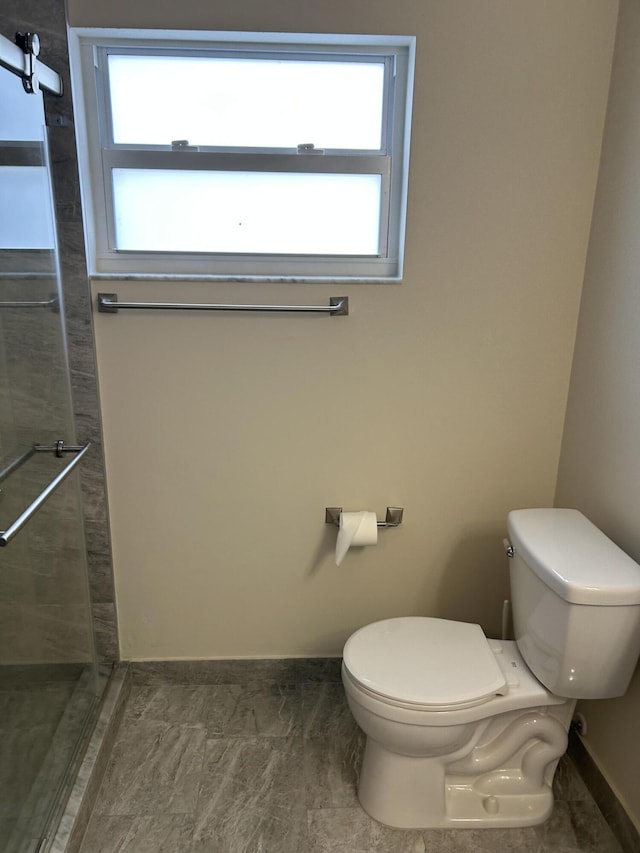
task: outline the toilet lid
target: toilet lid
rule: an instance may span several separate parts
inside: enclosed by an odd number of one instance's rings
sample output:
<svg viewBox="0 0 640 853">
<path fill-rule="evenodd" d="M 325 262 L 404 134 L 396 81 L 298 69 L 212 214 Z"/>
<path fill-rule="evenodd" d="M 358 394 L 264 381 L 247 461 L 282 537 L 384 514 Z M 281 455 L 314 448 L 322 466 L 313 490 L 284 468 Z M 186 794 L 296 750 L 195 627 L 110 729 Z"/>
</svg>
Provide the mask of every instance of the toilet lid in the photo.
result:
<svg viewBox="0 0 640 853">
<path fill-rule="evenodd" d="M 395 701 L 443 710 L 449 708 L 478 704 L 498 693 L 504 693 L 507 689 L 504 676 L 479 625 L 425 617 L 402 617 L 380 621 L 366 626 L 353 634 L 344 646 L 343 659 L 348 672 L 366 689 Z"/>
</svg>

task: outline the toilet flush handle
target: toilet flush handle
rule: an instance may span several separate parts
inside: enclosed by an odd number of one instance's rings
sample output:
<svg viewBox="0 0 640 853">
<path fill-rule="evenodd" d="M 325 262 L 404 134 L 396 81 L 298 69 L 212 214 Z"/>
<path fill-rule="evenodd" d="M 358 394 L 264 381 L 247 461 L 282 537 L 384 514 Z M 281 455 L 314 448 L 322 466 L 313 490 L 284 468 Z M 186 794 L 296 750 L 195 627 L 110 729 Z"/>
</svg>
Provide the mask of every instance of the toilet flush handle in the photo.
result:
<svg viewBox="0 0 640 853">
<path fill-rule="evenodd" d="M 515 549 L 507 538 L 503 539 L 503 544 L 505 552 L 510 559 L 514 557 L 515 553 Z"/>
</svg>

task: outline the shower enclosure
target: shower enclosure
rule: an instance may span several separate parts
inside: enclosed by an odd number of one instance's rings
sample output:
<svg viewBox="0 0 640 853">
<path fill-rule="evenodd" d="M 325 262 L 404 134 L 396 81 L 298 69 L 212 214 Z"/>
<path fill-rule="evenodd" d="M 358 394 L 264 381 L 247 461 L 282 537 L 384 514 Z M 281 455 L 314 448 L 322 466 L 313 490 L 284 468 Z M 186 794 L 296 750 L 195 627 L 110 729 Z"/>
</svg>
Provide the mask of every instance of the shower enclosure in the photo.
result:
<svg viewBox="0 0 640 853">
<path fill-rule="evenodd" d="M 77 468 L 91 451 L 74 432 L 55 224 L 42 95 L 36 81 L 29 81 L 1 66 L 0 73 L 0 853 L 42 853 L 49 848 L 105 682 L 105 668 L 97 666 L 90 613 L 82 510 Z M 0 35 L 3 49 L 15 50 L 15 45 Z"/>
</svg>

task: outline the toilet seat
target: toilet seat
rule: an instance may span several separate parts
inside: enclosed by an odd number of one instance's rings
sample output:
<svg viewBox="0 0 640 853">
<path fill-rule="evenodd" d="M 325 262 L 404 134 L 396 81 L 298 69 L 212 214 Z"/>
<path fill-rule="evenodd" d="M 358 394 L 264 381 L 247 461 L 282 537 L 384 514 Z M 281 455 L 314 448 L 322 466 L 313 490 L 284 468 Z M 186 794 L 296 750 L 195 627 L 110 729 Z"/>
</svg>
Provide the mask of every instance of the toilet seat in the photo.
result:
<svg viewBox="0 0 640 853">
<path fill-rule="evenodd" d="M 508 693 L 505 677 L 480 626 L 473 624 L 426 617 L 399 617 L 370 624 L 355 632 L 346 643 L 343 655 L 344 666 L 353 681 L 365 692 L 389 704 L 412 709 L 443 711 L 467 708 L 482 704 L 499 694 Z"/>
</svg>

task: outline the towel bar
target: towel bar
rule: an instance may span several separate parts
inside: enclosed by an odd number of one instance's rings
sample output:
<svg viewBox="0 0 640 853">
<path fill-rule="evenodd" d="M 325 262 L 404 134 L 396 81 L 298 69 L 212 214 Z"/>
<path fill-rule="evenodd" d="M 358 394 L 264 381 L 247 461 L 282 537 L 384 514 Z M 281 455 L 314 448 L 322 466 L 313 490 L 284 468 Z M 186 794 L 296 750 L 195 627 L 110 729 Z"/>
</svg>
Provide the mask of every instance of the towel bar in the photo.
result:
<svg viewBox="0 0 640 853">
<path fill-rule="evenodd" d="M 66 452 L 72 452 L 77 455 L 67 463 L 39 494 L 5 530 L 0 531 L 0 546 L 6 546 L 13 538 L 37 512 L 58 487 L 69 475 L 78 464 L 90 447 L 90 443 L 83 445 L 65 445 L 62 440 L 52 445 L 36 445 L 16 460 L 1 473 L 6 476 L 22 464 L 36 452 L 53 451 L 56 456 L 61 456 Z"/>
<path fill-rule="evenodd" d="M 219 311 L 272 312 L 326 313 L 332 316 L 346 316 L 349 312 L 349 297 L 331 297 L 328 305 L 279 305 L 257 304 L 223 304 L 189 303 L 128 302 L 119 302 L 117 294 L 113 293 L 98 293 L 98 311 L 102 313 L 117 313 L 121 309 L 133 309 L 196 310 Z"/>
</svg>

